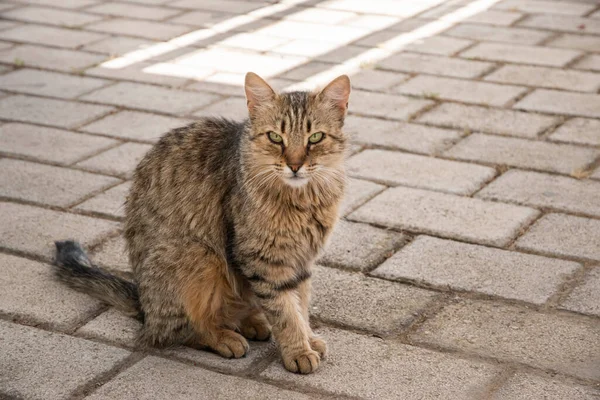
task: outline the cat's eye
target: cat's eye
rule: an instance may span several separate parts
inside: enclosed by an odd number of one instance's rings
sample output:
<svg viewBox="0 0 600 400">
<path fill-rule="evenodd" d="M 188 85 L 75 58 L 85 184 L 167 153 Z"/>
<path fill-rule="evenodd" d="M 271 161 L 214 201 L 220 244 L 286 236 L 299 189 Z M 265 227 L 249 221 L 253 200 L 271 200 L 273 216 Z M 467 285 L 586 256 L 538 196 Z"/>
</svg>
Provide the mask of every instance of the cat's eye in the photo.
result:
<svg viewBox="0 0 600 400">
<path fill-rule="evenodd" d="M 269 139 L 274 143 L 279 144 L 283 142 L 283 140 L 282 136 L 272 131 L 271 131 L 267 133 Z"/>
<path fill-rule="evenodd" d="M 322 132 L 318 132 L 313 134 L 309 137 L 309 141 L 311 144 L 315 144 L 319 142 L 323 139 L 324 135 Z"/>
</svg>

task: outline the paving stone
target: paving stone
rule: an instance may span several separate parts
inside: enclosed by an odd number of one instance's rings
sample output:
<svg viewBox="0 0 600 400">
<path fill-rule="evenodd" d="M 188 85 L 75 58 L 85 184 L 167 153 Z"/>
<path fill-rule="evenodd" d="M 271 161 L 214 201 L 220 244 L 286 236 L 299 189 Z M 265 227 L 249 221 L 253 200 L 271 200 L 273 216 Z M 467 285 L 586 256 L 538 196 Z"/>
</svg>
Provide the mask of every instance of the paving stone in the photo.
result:
<svg viewBox="0 0 600 400">
<path fill-rule="evenodd" d="M 527 13 L 536 14 L 540 13 L 545 15 L 546 13 L 553 14 L 573 15 L 577 16 L 584 15 L 595 8 L 593 5 L 588 5 L 576 2 L 549 1 L 537 0 L 505 0 L 494 5 L 494 8 L 501 9 L 518 11 Z"/>
<path fill-rule="evenodd" d="M 16 27 L 8 30 L 0 31 L 0 39 L 13 41 L 68 48 L 74 49 L 85 44 L 102 39 L 106 35 L 84 31 L 38 25 L 29 24 Z"/>
<path fill-rule="evenodd" d="M 576 63 L 573 67 L 574 68 L 588 70 L 596 71 L 600 71 L 600 55 L 597 55 L 591 54 Z"/>
<path fill-rule="evenodd" d="M 452 55 L 471 45 L 473 42 L 469 40 L 460 39 L 441 36 L 432 36 L 427 38 L 415 41 L 404 48 L 405 50 L 428 54 L 443 55 Z"/>
<path fill-rule="evenodd" d="M 15 22 L 6 21 L 4 20 L 0 20 L 0 30 L 5 30 L 19 25 L 19 23 Z"/>
<path fill-rule="evenodd" d="M 352 220 L 377 224 L 385 226 L 436 235 L 444 237 L 495 246 L 503 246 L 511 242 L 521 229 L 537 217 L 538 211 L 530 208 L 483 201 L 482 200 L 410 188 L 396 187 L 385 191 L 348 216 Z"/>
<path fill-rule="evenodd" d="M 340 215 L 344 216 L 353 211 L 360 206 L 385 189 L 387 187 L 372 182 L 353 178 L 348 178 L 344 198 L 340 207 Z"/>
<path fill-rule="evenodd" d="M 91 244 L 103 236 L 117 229 L 119 225 L 115 222 L 55 211 L 25 205 L 9 203 L 0 203 L 0 247 L 24 252 L 41 256 L 50 259 L 55 251 L 54 241 L 63 239 L 74 238 L 84 245 Z"/>
<path fill-rule="evenodd" d="M 600 221 L 591 219 L 560 214 L 548 214 L 535 223 L 524 236 L 519 239 L 516 243 L 517 248 L 557 256 L 561 256 L 600 260 L 600 247 L 598 246 L 597 239 L 600 235 Z"/>
<path fill-rule="evenodd" d="M 127 35 L 155 40 L 168 40 L 174 38 L 190 31 L 189 27 L 185 26 L 169 24 L 159 22 L 120 18 L 116 18 L 87 25 L 85 29 L 114 34 Z"/>
<path fill-rule="evenodd" d="M 460 54 L 461 57 L 472 59 L 495 61 L 510 63 L 519 63 L 560 67 L 564 66 L 575 58 L 580 56 L 581 52 L 573 50 L 544 47 L 485 42 L 480 43 Z"/>
<path fill-rule="evenodd" d="M 19 123 L 8 123 L 0 126 L 0 148 L 2 152 L 17 155 L 68 165 L 81 159 L 117 144 L 115 140 L 83 134 L 74 133 L 63 130 Z"/>
<path fill-rule="evenodd" d="M 120 235 L 103 242 L 100 246 L 95 248 L 91 258 L 94 264 L 101 266 L 101 267 L 124 272 L 132 272 L 129 263 L 125 240 L 121 235 Z"/>
<path fill-rule="evenodd" d="M 334 329 L 323 329 L 319 331 L 327 341 L 329 348 L 327 359 L 321 365 L 317 373 L 309 375 L 291 374 L 284 369 L 280 362 L 273 362 L 261 375 L 269 379 L 288 382 L 329 392 L 336 396 L 344 395 L 369 399 L 383 400 L 387 399 L 422 400 L 443 398 L 448 400 L 474 398 L 482 393 L 498 370 L 496 367 L 476 361 L 469 361 L 456 358 L 449 355 L 402 344 Z"/>
<path fill-rule="evenodd" d="M 409 75 L 400 73 L 396 73 L 377 70 L 363 70 L 352 77 L 352 84 L 353 88 L 376 91 L 383 91 L 408 79 Z"/>
<path fill-rule="evenodd" d="M 45 324 L 56 329 L 67 330 L 73 328 L 98 310 L 101 306 L 101 302 L 91 299 L 88 295 L 67 289 L 63 284 L 54 279 L 51 266 L 26 259 L 0 253 L 0 287 L 3 294 L 0 306 L 0 312 L 31 324 Z"/>
<path fill-rule="evenodd" d="M 112 107 L 78 103 L 44 98 L 17 95 L 0 99 L 0 118 L 11 120 L 51 125 L 68 128 L 77 126 L 106 114 L 112 111 Z"/>
<path fill-rule="evenodd" d="M 3 13 L 2 16 L 5 18 L 34 23 L 38 23 L 55 25 L 63 27 L 75 27 L 90 23 L 100 21 L 102 17 L 84 13 L 72 11 L 49 8 L 31 6 L 29 7 L 25 7 Z"/>
<path fill-rule="evenodd" d="M 87 200 L 76 207 L 76 209 L 118 217 L 124 217 L 125 215 L 124 202 L 130 188 L 130 183 L 128 182 L 114 187 Z"/>
<path fill-rule="evenodd" d="M 141 327 L 141 323 L 134 318 L 127 316 L 112 308 L 101 314 L 77 330 L 77 334 L 83 337 L 101 340 L 125 346 L 134 347 L 136 343 L 137 334 Z"/>
<path fill-rule="evenodd" d="M 221 94 L 225 96 L 237 96 L 239 97 L 243 96 L 243 90 L 241 86 L 213 82 L 201 81 L 197 81 L 185 87 L 187 90 L 204 91 L 214 93 Z M 273 83 L 275 81 L 283 81 L 282 79 L 276 78 L 269 79 L 269 83 L 275 90 Z M 287 86 L 291 85 L 295 83 L 295 81 L 287 81 Z"/>
<path fill-rule="evenodd" d="M 466 19 L 465 21 L 474 23 L 504 26 L 508 26 L 512 24 L 523 17 L 524 14 L 512 11 L 507 11 L 495 10 L 491 9 L 491 10 L 482 11 Z"/>
<path fill-rule="evenodd" d="M 116 80 L 121 80 L 138 82 L 171 87 L 180 87 L 190 82 L 188 78 L 177 76 L 166 75 L 162 73 L 153 73 L 145 71 L 145 69 L 156 64 L 152 62 L 141 62 L 119 69 L 107 68 L 100 66 L 85 70 L 85 75 L 111 79 Z M 139 102 L 143 97 L 149 95 L 146 93 L 136 95 Z M 162 96 L 160 95 L 152 94 L 157 97 L 156 102 Z M 146 101 L 151 101 L 147 99 Z"/>
<path fill-rule="evenodd" d="M 474 134 L 466 138 L 444 153 L 447 156 L 458 159 L 483 162 L 500 165 L 506 165 L 567 174 L 571 174 L 583 169 L 592 162 L 600 154 L 597 150 L 569 145 L 541 142 L 479 134 Z"/>
<path fill-rule="evenodd" d="M 549 139 L 555 141 L 594 145 L 600 146 L 600 121 L 592 119 L 577 118 L 573 118 L 562 125 L 548 137 Z"/>
<path fill-rule="evenodd" d="M 514 170 L 510 170 L 477 193 L 477 197 L 487 199 L 514 203 L 536 207 L 547 207 L 555 210 L 600 216 L 600 205 L 598 198 L 600 191 L 600 183 L 587 180 L 582 180 L 533 172 Z"/>
<path fill-rule="evenodd" d="M 523 45 L 535 45 L 550 37 L 552 33 L 530 29 L 507 27 L 498 27 L 474 24 L 466 24 L 462 23 L 444 32 L 445 35 L 480 41 L 486 41 L 512 43 Z"/>
<path fill-rule="evenodd" d="M 114 56 L 123 54 L 148 47 L 157 43 L 150 40 L 119 36 L 114 36 L 103 40 L 86 45 L 81 49 L 88 51 L 103 53 Z"/>
<path fill-rule="evenodd" d="M 348 174 L 354 177 L 372 180 L 389 186 L 400 185 L 412 187 L 437 190 L 450 193 L 468 195 L 473 193 L 496 175 L 495 169 L 471 164 L 438 159 L 430 157 L 382 150 L 366 150 L 348 160 Z"/>
<path fill-rule="evenodd" d="M 595 73 L 572 70 L 563 70 L 552 68 L 525 66 L 508 65 L 502 67 L 484 78 L 487 81 L 551 88 L 562 89 L 572 91 L 596 92 L 600 86 L 600 75 Z"/>
<path fill-rule="evenodd" d="M 321 320 L 356 329 L 375 332 L 382 334 L 397 334 L 409 325 L 428 305 L 434 298 L 436 293 L 400 284 L 372 278 L 365 277 L 361 274 L 344 272 L 335 269 L 316 266 L 313 270 L 313 296 L 310 313 Z"/>
<path fill-rule="evenodd" d="M 91 174 L 81 171 L 18 160 L 6 159 L 0 159 L 0 170 L 7 172 L 0 175 L 0 196 L 9 198 L 65 207 L 90 193 L 111 185 L 119 181 L 112 178 Z"/>
<path fill-rule="evenodd" d="M 592 367 L 597 364 L 597 352 L 600 335 L 600 326 L 597 322 L 569 315 L 540 313 L 527 308 L 482 301 L 463 301 L 459 303 L 448 306 L 433 318 L 426 321 L 412 337 L 415 342 L 431 344 L 455 351 L 479 354 L 509 362 L 516 362 L 580 377 L 586 379 L 599 379 L 600 369 Z"/>
<path fill-rule="evenodd" d="M 349 106 L 350 111 L 354 113 L 387 118 L 405 120 L 421 110 L 434 104 L 433 101 L 413 99 L 403 96 L 369 92 L 355 90 Z"/>
<path fill-rule="evenodd" d="M 417 118 L 417 121 L 459 129 L 465 129 L 473 131 L 480 131 L 505 135 L 535 138 L 539 134 L 555 124 L 560 120 L 554 117 L 503 109 L 491 108 L 450 103 L 443 103 L 432 110 L 425 113 Z"/>
<path fill-rule="evenodd" d="M 157 7 L 150 7 L 139 5 L 111 2 L 110 2 L 108 3 L 103 3 L 96 6 L 86 8 L 86 11 L 101 14 L 109 15 L 115 17 L 122 17 L 138 19 L 161 20 L 174 16 L 181 13 L 181 10 Z"/>
<path fill-rule="evenodd" d="M 485 62 L 465 60 L 454 58 L 412 53 L 406 53 L 402 52 L 386 59 L 378 63 L 378 67 L 394 70 L 416 73 L 421 73 L 463 78 L 474 78 L 479 76 L 491 68 L 494 64 Z"/>
<path fill-rule="evenodd" d="M 542 398 L 546 400 L 562 400 L 566 399 L 589 400 L 596 400 L 600 394 L 597 388 L 587 387 L 565 382 L 563 379 L 559 379 L 549 374 L 540 376 L 523 373 L 517 373 L 512 376 L 492 395 L 491 399 L 496 400 L 513 400 Z"/>
<path fill-rule="evenodd" d="M 13 63 L 17 60 L 22 61 L 23 65 L 57 70 L 69 72 L 77 71 L 98 63 L 104 60 L 105 56 L 87 53 L 79 51 L 52 48 L 30 45 L 20 45 L 7 50 L 0 51 L 0 62 Z"/>
<path fill-rule="evenodd" d="M 376 228 L 369 225 L 344 221 L 342 220 L 337 225 L 328 243 L 318 262 L 341 268 L 359 271 L 368 271 L 380 264 L 407 240 L 405 236 L 399 233 Z"/>
<path fill-rule="evenodd" d="M 595 36 L 582 35 L 564 34 L 548 43 L 544 44 L 547 46 L 552 47 L 568 48 L 581 50 L 585 51 L 596 52 L 600 52 L 600 39 Z"/>
<path fill-rule="evenodd" d="M 107 372 L 121 362 L 130 354 L 128 351 L 60 334 L 40 330 L 35 328 L 22 326 L 4 321 L 0 321 L 0 335 L 3 348 L 12 350 L 0 352 L 0 365 L 3 365 L 3 378 L 0 382 L 0 392 L 12 397 L 43 400 L 48 399 L 63 399 L 70 398 L 70 394 L 89 381 Z"/>
<path fill-rule="evenodd" d="M 315 61 L 311 61 L 278 75 L 279 79 L 280 78 L 295 80 L 303 80 L 326 70 L 331 69 L 332 65 L 328 63 L 324 63 Z"/>
<path fill-rule="evenodd" d="M 122 82 L 110 87 L 98 90 L 83 97 L 84 100 L 101 102 L 129 107 L 169 113 L 185 113 L 199 108 L 213 102 L 219 98 L 218 96 L 204 93 L 181 91 L 134 83 L 126 83 Z"/>
<path fill-rule="evenodd" d="M 64 98 L 74 98 L 89 91 L 103 87 L 112 82 L 100 79 L 62 74 L 58 73 L 29 69 L 19 69 L 10 73 L 0 76 L 0 89 L 16 92 L 45 96 Z"/>
<path fill-rule="evenodd" d="M 132 176 L 133 172 L 137 165 L 145 155 L 152 147 L 151 145 L 134 143 L 126 143 L 122 145 L 99 154 L 89 159 L 79 162 L 76 165 L 90 170 L 108 174 L 126 177 Z"/>
<path fill-rule="evenodd" d="M 188 25 L 197 27 L 210 28 L 216 24 L 221 22 L 232 17 L 232 15 L 228 13 L 217 12 L 199 11 L 191 11 L 180 15 L 174 18 L 170 18 L 168 21 L 170 23 Z"/>
<path fill-rule="evenodd" d="M 157 142 L 161 136 L 173 129 L 190 124 L 193 120 L 175 118 L 152 114 L 132 111 L 122 111 L 94 122 L 81 128 L 83 131 L 122 138 L 153 142 Z"/>
<path fill-rule="evenodd" d="M 418 76 L 394 89 L 399 93 L 458 101 L 469 103 L 476 103 L 503 107 L 511 100 L 525 92 L 527 90 L 521 87 L 480 82 L 430 76 Z"/>
<path fill-rule="evenodd" d="M 181 0 L 169 3 L 169 6 L 188 9 L 198 9 L 239 14 L 244 14 L 251 11 L 268 5 L 268 2 L 259 2 L 251 1 L 253 2 L 232 0 L 203 0 L 200 4 L 194 0 Z"/>
<path fill-rule="evenodd" d="M 461 133 L 453 130 L 443 129 L 408 123 L 392 121 L 386 121 L 377 119 L 354 116 L 347 116 L 345 124 L 345 132 L 351 136 L 353 142 L 369 145 L 374 145 L 411 151 L 419 153 L 430 154 L 434 154 L 446 149 L 461 138 Z"/>
<path fill-rule="evenodd" d="M 248 110 L 246 100 L 240 97 L 232 97 L 212 104 L 195 113 L 194 116 L 221 117 L 231 119 L 237 121 L 241 121 L 248 118 Z"/>
<path fill-rule="evenodd" d="M 561 303 L 561 308 L 577 312 L 596 315 L 600 316 L 600 268 L 595 267 L 586 274 L 584 282 L 573 290 L 566 300 Z"/>
<path fill-rule="evenodd" d="M 59 2 L 55 0 L 15 0 L 15 2 L 22 3 L 31 4 L 44 5 L 63 8 L 72 9 L 82 8 L 89 5 L 96 4 L 96 1 L 92 0 L 63 0 Z"/>
<path fill-rule="evenodd" d="M 468 244 L 426 236 L 419 236 L 411 243 L 403 248 L 371 273 L 372 275 L 386 279 L 403 280 L 455 290 L 480 293 L 539 304 L 545 303 L 560 287 L 564 280 L 580 267 L 578 263 L 560 260 Z"/>
<path fill-rule="evenodd" d="M 518 25 L 523 26 L 558 31 L 579 33 L 600 34 L 600 20 L 596 19 L 546 14 L 539 15 L 533 15 L 522 21 Z"/>
<path fill-rule="evenodd" d="M 527 110 L 581 116 L 600 118 L 600 95 L 594 94 L 583 94 L 552 90 L 538 89 L 533 92 L 514 105 L 515 108 Z"/>
</svg>

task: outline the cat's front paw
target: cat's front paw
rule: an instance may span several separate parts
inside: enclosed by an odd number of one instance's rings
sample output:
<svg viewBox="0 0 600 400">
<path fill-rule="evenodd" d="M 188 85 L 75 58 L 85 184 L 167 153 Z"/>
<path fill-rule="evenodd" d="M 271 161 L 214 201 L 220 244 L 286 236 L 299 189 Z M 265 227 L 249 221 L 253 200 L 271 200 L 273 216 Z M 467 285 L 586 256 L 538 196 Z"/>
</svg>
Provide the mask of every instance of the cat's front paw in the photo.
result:
<svg viewBox="0 0 600 400">
<path fill-rule="evenodd" d="M 210 347 L 223 357 L 228 358 L 240 358 L 245 356 L 249 349 L 248 343 L 244 337 L 233 331 L 225 330 L 220 333 L 216 342 L 211 344 Z"/>
<path fill-rule="evenodd" d="M 282 356 L 284 365 L 287 370 L 296 373 L 305 374 L 309 374 L 315 371 L 319 367 L 320 361 L 320 357 L 319 353 L 311 349 L 309 350 L 303 350 L 299 352 L 290 354 L 283 354 Z"/>
<path fill-rule="evenodd" d="M 318 336 L 314 336 L 309 339 L 310 347 L 319 354 L 322 359 L 326 357 L 327 351 L 327 346 L 325 341 L 319 337 Z"/>
<path fill-rule="evenodd" d="M 242 320 L 240 329 L 243 336 L 248 339 L 251 340 L 265 341 L 269 339 L 271 334 L 271 327 L 266 317 L 263 313 L 259 313 L 250 316 Z"/>
</svg>

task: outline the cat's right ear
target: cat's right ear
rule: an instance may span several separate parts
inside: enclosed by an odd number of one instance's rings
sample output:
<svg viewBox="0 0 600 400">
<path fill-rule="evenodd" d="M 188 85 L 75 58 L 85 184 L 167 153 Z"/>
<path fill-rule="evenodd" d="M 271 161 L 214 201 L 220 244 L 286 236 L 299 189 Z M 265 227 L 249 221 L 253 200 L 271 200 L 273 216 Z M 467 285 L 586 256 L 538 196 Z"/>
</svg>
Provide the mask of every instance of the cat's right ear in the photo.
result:
<svg viewBox="0 0 600 400">
<path fill-rule="evenodd" d="M 248 108 L 250 115 L 254 112 L 257 106 L 264 104 L 273 102 L 276 98 L 276 94 L 269 84 L 256 74 L 252 72 L 248 72 L 245 77 L 245 90 Z"/>
</svg>

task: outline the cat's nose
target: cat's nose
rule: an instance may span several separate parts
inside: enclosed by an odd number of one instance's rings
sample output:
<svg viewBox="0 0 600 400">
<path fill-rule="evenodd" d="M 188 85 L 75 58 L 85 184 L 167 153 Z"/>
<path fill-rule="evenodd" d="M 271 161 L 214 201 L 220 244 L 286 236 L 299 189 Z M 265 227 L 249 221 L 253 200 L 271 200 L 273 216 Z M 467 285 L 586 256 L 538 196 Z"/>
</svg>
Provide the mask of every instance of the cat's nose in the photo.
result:
<svg viewBox="0 0 600 400">
<path fill-rule="evenodd" d="M 293 173 L 297 173 L 300 169 L 302 166 L 302 164 L 287 164 L 290 169 L 291 169 Z"/>
</svg>

